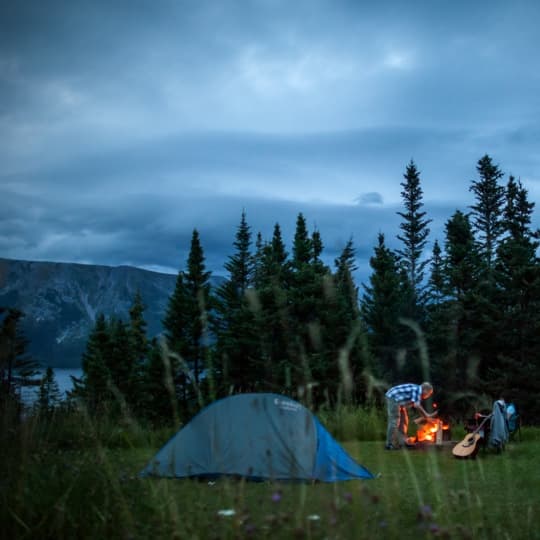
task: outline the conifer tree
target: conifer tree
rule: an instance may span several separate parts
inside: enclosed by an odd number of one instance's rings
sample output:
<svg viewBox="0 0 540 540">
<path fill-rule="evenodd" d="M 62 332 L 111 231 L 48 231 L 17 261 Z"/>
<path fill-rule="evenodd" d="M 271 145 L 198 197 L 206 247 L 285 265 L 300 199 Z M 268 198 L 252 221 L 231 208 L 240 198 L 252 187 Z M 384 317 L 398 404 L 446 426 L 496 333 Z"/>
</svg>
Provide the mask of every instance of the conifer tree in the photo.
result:
<svg viewBox="0 0 540 540">
<path fill-rule="evenodd" d="M 185 281 L 184 271 L 179 270 L 176 280 L 175 288 L 169 300 L 164 318 L 162 322 L 164 331 L 164 335 L 167 345 L 167 350 L 171 352 L 167 359 L 170 364 L 170 368 L 173 379 L 173 386 L 177 399 L 187 400 L 187 391 L 186 387 L 187 383 L 186 375 L 180 360 L 186 352 L 190 322 L 189 306 L 190 300 Z"/>
<path fill-rule="evenodd" d="M 473 180 L 470 189 L 475 196 L 475 204 L 471 205 L 472 228 L 479 238 L 480 253 L 488 273 L 488 279 L 491 279 L 491 272 L 493 265 L 498 241 L 502 233 L 502 208 L 504 200 L 504 188 L 498 184 L 504 173 L 493 162 L 491 157 L 486 154 L 478 161 L 477 168 L 479 179 Z"/>
<path fill-rule="evenodd" d="M 171 425 L 172 424 L 177 425 L 178 421 L 178 400 L 177 391 L 175 387 L 175 375 L 174 371 L 176 364 L 172 361 L 174 357 L 169 356 L 155 337 L 149 344 L 148 361 L 145 366 L 143 379 L 144 383 L 142 395 L 144 407 L 144 416 L 155 426 Z"/>
<path fill-rule="evenodd" d="M 130 378 L 133 364 L 133 355 L 131 350 L 128 329 L 126 323 L 119 318 L 112 316 L 108 320 L 109 342 L 109 349 L 107 357 L 107 363 L 113 382 L 119 390 L 124 390 Z"/>
<path fill-rule="evenodd" d="M 263 366 L 261 388 L 271 391 L 284 392 L 290 391 L 289 384 L 291 368 L 289 356 L 290 340 L 290 321 L 287 292 L 290 284 L 290 265 L 287 252 L 282 238 L 280 225 L 276 223 L 274 227 L 272 241 L 264 245 L 259 232 L 257 246 L 257 261 L 255 287 L 260 306 L 256 319 L 260 346 L 260 355 Z"/>
<path fill-rule="evenodd" d="M 351 237 L 347 242 L 340 255 L 334 262 L 335 270 L 331 284 L 332 288 L 329 295 L 329 310 L 325 320 L 328 345 L 332 355 L 326 375 L 330 389 L 336 397 L 341 396 L 348 398 L 356 396 L 362 402 L 365 398 L 365 385 L 362 378 L 364 370 L 367 366 L 368 354 L 367 356 L 365 328 L 360 316 L 358 289 L 354 281 L 354 273 L 357 269 L 354 245 Z"/>
<path fill-rule="evenodd" d="M 378 237 L 378 243 L 370 260 L 372 271 L 369 281 L 369 285 L 364 285 L 364 292 L 361 305 L 361 313 L 367 329 L 370 349 L 375 362 L 374 368 L 376 377 L 384 378 L 390 383 L 397 381 L 400 368 L 397 362 L 400 350 L 403 346 L 400 337 L 402 333 L 400 323 L 403 301 L 402 280 L 398 263 L 397 256 L 386 246 L 384 234 L 380 233 Z"/>
<path fill-rule="evenodd" d="M 255 249 L 255 253 L 253 259 L 253 283 L 254 287 L 258 290 L 260 285 L 264 279 L 263 274 L 265 243 L 263 240 L 261 232 L 259 231 L 256 236 Z"/>
<path fill-rule="evenodd" d="M 487 366 L 493 362 L 497 352 L 493 335 L 493 330 L 497 325 L 500 309 L 497 303 L 498 294 L 495 283 L 494 268 L 497 250 L 503 231 L 502 215 L 504 199 L 504 187 L 498 184 L 503 175 L 498 166 L 493 163 L 492 158 L 485 154 L 478 162 L 477 167 L 479 179 L 472 182 L 470 189 L 475 195 L 475 203 L 471 207 L 471 225 L 476 238 L 481 263 L 484 269 L 480 275 L 477 290 L 476 317 L 478 336 L 478 348 L 475 352 L 481 361 L 479 375 L 484 379 Z"/>
<path fill-rule="evenodd" d="M 531 415 L 540 418 L 540 407 L 535 398 L 530 400 L 529 396 L 536 396 L 540 390 L 540 363 L 539 359 L 540 343 L 540 261 L 537 255 L 539 245 L 538 232 L 531 230 L 531 219 L 535 203 L 529 201 L 527 190 L 511 175 L 505 190 L 505 205 L 503 215 L 503 224 L 505 236 L 498 246 L 495 273 L 497 286 L 500 317 L 493 336 L 497 354 L 490 364 L 487 382 L 491 389 L 518 401 L 519 405 L 527 409 Z"/>
<path fill-rule="evenodd" d="M 186 360 L 191 364 L 194 380 L 198 386 L 201 372 L 204 369 L 209 345 L 208 326 L 208 311 L 210 307 L 210 279 L 211 273 L 206 270 L 205 258 L 198 231 L 194 229 L 185 277 L 186 290 L 190 301 L 188 305 L 188 313 L 191 319 L 187 339 L 187 347 L 185 353 Z"/>
<path fill-rule="evenodd" d="M 103 313 L 99 313 L 92 331 L 89 336 L 82 359 L 82 378 L 71 377 L 75 386 L 70 396 L 83 397 L 91 413 L 103 412 L 113 398 L 111 390 L 111 374 L 106 361 L 110 358 L 111 348 L 109 327 Z"/>
<path fill-rule="evenodd" d="M 317 281 L 315 267 L 311 264 L 321 253 L 320 236 L 317 237 L 316 251 L 309 235 L 305 218 L 301 212 L 297 217 L 295 233 L 293 243 L 291 266 L 292 272 L 292 286 L 290 291 L 292 308 L 294 317 L 295 333 L 299 335 L 303 334 L 309 324 L 317 318 L 317 297 L 321 295 L 317 287 L 321 284 Z"/>
<path fill-rule="evenodd" d="M 61 393 L 52 368 L 49 365 L 40 383 L 36 405 L 37 408 L 40 414 L 48 415 L 61 403 Z"/>
<path fill-rule="evenodd" d="M 468 293 L 473 290 L 478 280 L 480 269 L 478 253 L 470 222 L 469 217 L 458 210 L 454 214 L 447 222 L 445 227 L 446 233 L 445 253 L 446 251 L 445 266 L 446 278 L 450 296 L 457 301 L 463 301 Z"/>
<path fill-rule="evenodd" d="M 129 337 L 130 352 L 133 357 L 131 375 L 128 387 L 128 394 L 127 399 L 138 415 L 144 415 L 144 386 L 145 370 L 148 360 L 149 345 L 147 335 L 147 324 L 144 318 L 145 307 L 141 293 L 138 289 L 129 310 L 129 325 L 128 329 Z"/>
<path fill-rule="evenodd" d="M 0 307 L 0 318 L 1 322 L 0 333 L 0 407 L 8 401 L 19 403 L 21 388 L 27 385 L 37 373 L 37 363 L 27 352 L 28 341 L 21 327 L 24 314 L 20 309 Z"/>
<path fill-rule="evenodd" d="M 129 310 L 129 337 L 132 351 L 135 361 L 139 364 L 145 360 L 147 356 L 149 347 L 147 333 L 147 323 L 144 317 L 144 311 L 146 310 L 140 290 L 137 290 Z"/>
<path fill-rule="evenodd" d="M 401 233 L 397 237 L 403 244 L 403 248 L 396 251 L 400 258 L 400 264 L 404 269 L 408 283 L 412 291 L 412 305 L 410 309 L 411 314 L 417 322 L 421 322 L 422 315 L 425 299 L 422 293 L 424 289 L 424 270 L 429 261 L 421 259 L 427 242 L 427 238 L 430 231 L 427 225 L 433 220 L 425 218 L 426 212 L 422 211 L 423 203 L 423 193 L 420 183 L 420 174 L 413 160 L 411 160 L 406 169 L 404 180 L 401 184 L 403 189 L 401 195 L 404 203 L 405 211 L 397 213 L 403 220 L 400 224 Z"/>
<path fill-rule="evenodd" d="M 430 275 L 428 283 L 428 299 L 430 304 L 437 306 L 443 302 L 445 298 L 444 267 L 444 262 L 441 249 L 438 240 L 435 240 L 433 247 L 430 268 Z"/>
<path fill-rule="evenodd" d="M 169 300 L 164 318 L 162 322 L 166 339 L 169 347 L 171 351 L 177 354 L 183 354 L 186 348 L 186 335 L 188 330 L 189 324 L 188 306 L 189 300 L 184 273 L 181 269 L 177 275 L 175 288 Z"/>
<path fill-rule="evenodd" d="M 117 411 L 124 410 L 132 395 L 131 386 L 133 378 L 134 364 L 134 356 L 131 347 L 128 328 L 125 322 L 120 319 L 115 317 L 111 317 L 108 322 L 109 340 L 109 349 L 104 359 L 110 375 L 110 389 L 113 394 Z"/>
<path fill-rule="evenodd" d="M 355 284 L 354 279 L 354 273 L 357 269 L 355 251 L 352 238 L 350 238 L 343 249 L 340 255 L 335 261 L 336 272 L 335 275 L 335 283 L 342 305 L 346 319 L 353 320 L 357 319 L 359 315 L 358 294 L 358 288 Z"/>
<path fill-rule="evenodd" d="M 216 364 L 219 368 L 218 378 L 220 382 L 221 392 L 228 392 L 231 387 L 244 391 L 255 387 L 260 375 L 260 356 L 259 341 L 256 331 L 254 308 L 249 296 L 254 281 L 255 261 L 251 251 L 251 232 L 244 210 L 233 243 L 235 251 L 227 260 L 225 267 L 229 274 L 228 280 L 216 291 L 216 308 L 217 314 L 213 321 L 214 332 L 217 337 L 216 350 Z"/>
<path fill-rule="evenodd" d="M 449 301 L 446 305 L 446 315 L 448 334 L 446 361 L 447 389 L 452 390 L 462 389 L 469 385 L 473 385 L 479 373 L 478 369 L 481 345 L 479 338 L 482 326 L 479 316 L 479 278 L 481 270 L 480 258 L 468 216 L 458 210 L 446 223 L 445 258 L 445 280 Z"/>
<path fill-rule="evenodd" d="M 205 366 L 209 342 L 207 332 L 207 317 L 209 306 L 210 280 L 210 272 L 206 272 L 204 253 L 198 231 L 194 229 L 192 236 L 186 271 L 179 271 L 175 289 L 170 299 L 163 323 L 170 356 L 171 370 L 173 374 L 175 388 L 185 411 L 190 407 L 190 400 L 193 396 L 192 391 L 193 381 L 198 387 L 201 372 Z"/>
<path fill-rule="evenodd" d="M 430 357 L 437 358 L 444 352 L 448 329 L 444 321 L 444 315 L 446 303 L 448 299 L 445 278 L 444 258 L 438 240 L 435 240 L 433 247 L 430 268 L 430 273 L 427 290 L 427 331 L 430 348 Z"/>
<path fill-rule="evenodd" d="M 331 279 L 329 270 L 322 262 L 320 258 L 324 247 L 319 233 L 316 229 L 310 238 L 304 217 L 301 212 L 297 218 L 293 245 L 291 265 L 291 287 L 289 293 L 289 300 L 291 308 L 291 329 L 293 338 L 291 354 L 291 358 L 295 371 L 293 378 L 302 388 L 311 389 L 315 383 L 324 391 L 325 375 L 329 360 L 325 342 L 324 330 L 328 304 L 324 293 L 325 281 Z M 324 399 L 320 391 L 318 396 L 308 395 L 307 400 L 312 399 L 316 402 Z"/>
</svg>

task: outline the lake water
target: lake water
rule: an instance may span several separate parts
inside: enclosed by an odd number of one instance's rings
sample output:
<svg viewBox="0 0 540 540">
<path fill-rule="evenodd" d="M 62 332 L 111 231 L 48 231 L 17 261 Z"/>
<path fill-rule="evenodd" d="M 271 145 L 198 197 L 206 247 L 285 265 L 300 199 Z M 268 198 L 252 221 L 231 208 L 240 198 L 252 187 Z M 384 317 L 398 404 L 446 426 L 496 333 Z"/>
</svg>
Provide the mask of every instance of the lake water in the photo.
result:
<svg viewBox="0 0 540 540">
<path fill-rule="evenodd" d="M 74 387 L 70 376 L 73 376 L 79 378 L 82 376 L 82 368 L 72 368 L 74 369 L 62 368 L 53 368 L 55 379 L 59 387 L 63 400 L 66 396 L 66 393 Z M 23 387 L 21 394 L 22 401 L 27 405 L 31 405 L 37 398 L 39 390 L 39 386 Z M 36 379 L 44 375 L 45 371 L 39 374 Z"/>
</svg>

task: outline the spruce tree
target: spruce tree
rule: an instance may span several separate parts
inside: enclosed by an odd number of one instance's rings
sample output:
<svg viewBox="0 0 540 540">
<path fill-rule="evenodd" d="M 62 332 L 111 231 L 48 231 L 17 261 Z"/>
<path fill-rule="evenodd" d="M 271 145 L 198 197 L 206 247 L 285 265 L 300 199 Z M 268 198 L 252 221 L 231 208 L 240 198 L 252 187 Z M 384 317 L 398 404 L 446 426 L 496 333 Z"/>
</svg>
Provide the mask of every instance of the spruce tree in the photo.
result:
<svg viewBox="0 0 540 540">
<path fill-rule="evenodd" d="M 479 179 L 473 180 L 470 189 L 475 197 L 475 203 L 471 207 L 471 222 L 473 230 L 478 236 L 480 252 L 488 273 L 488 279 L 490 279 L 497 246 L 502 233 L 502 208 L 504 201 L 504 187 L 498 184 L 504 173 L 493 162 L 491 157 L 486 154 L 478 161 L 477 168 Z"/>
<path fill-rule="evenodd" d="M 242 391 L 255 389 L 260 375 L 261 366 L 259 340 L 256 332 L 255 317 L 256 303 L 250 301 L 255 274 L 255 261 L 251 251 L 251 231 L 247 221 L 245 212 L 243 210 L 233 245 L 236 251 L 227 260 L 225 267 L 229 274 L 228 280 L 216 290 L 216 317 L 212 320 L 215 335 L 217 336 L 215 364 L 218 372 L 217 376 L 222 393 L 227 393 L 232 388 Z"/>
<path fill-rule="evenodd" d="M 191 246 L 185 276 L 185 285 L 189 300 L 188 311 L 190 318 L 189 331 L 187 337 L 187 346 L 184 354 L 192 369 L 195 384 L 199 385 L 200 375 L 205 366 L 209 344 L 208 325 L 208 313 L 210 306 L 210 279 L 211 273 L 206 270 L 205 258 L 198 231 L 194 229 L 192 237 Z"/>
<path fill-rule="evenodd" d="M 178 397 L 175 385 L 175 372 L 176 364 L 172 361 L 174 357 L 169 356 L 157 339 L 153 338 L 149 344 L 148 361 L 144 367 L 143 388 L 142 392 L 144 416 L 155 426 L 177 425 L 179 420 Z"/>
<path fill-rule="evenodd" d="M 317 289 L 319 284 L 316 279 L 315 273 L 315 269 L 312 265 L 314 253 L 313 244 L 308 232 L 306 221 L 302 213 L 297 216 L 295 233 L 293 243 L 291 266 L 292 274 L 291 273 L 292 284 L 290 292 L 294 319 L 295 331 L 296 335 L 303 335 L 306 330 L 308 325 L 316 319 L 317 315 L 316 302 L 320 293 Z M 320 245 L 317 245 L 317 250 L 320 254 Z M 320 236 L 317 241 L 320 243 Z M 302 342 L 306 341 L 302 337 Z"/>
<path fill-rule="evenodd" d="M 446 304 L 446 317 L 448 332 L 445 360 L 446 386 L 449 391 L 474 387 L 480 374 L 479 367 L 482 343 L 480 338 L 483 325 L 479 317 L 481 296 L 479 289 L 479 285 L 482 268 L 478 251 L 468 216 L 458 210 L 446 223 L 445 258 L 444 268 L 446 288 L 449 300 Z"/>
<path fill-rule="evenodd" d="M 108 322 L 109 338 L 109 350 L 106 356 L 104 357 L 106 366 L 111 377 L 110 384 L 110 389 L 113 394 L 117 412 L 121 411 L 126 412 L 126 408 L 132 395 L 131 386 L 133 378 L 134 364 L 134 357 L 131 346 L 127 324 L 122 320 L 115 317 L 111 317 Z"/>
<path fill-rule="evenodd" d="M 430 305 L 439 306 L 444 301 L 445 297 L 444 268 L 444 262 L 441 249 L 438 240 L 435 240 L 433 247 L 430 266 L 430 276 L 428 282 L 428 292 L 427 297 Z"/>
<path fill-rule="evenodd" d="M 404 203 L 405 211 L 397 213 L 403 220 L 400 224 L 401 233 L 396 237 L 403 243 L 403 248 L 396 251 L 400 258 L 400 264 L 403 268 L 413 294 L 412 299 L 413 304 L 410 308 L 411 315 L 417 322 L 421 322 L 425 299 L 423 294 L 424 286 L 424 270 L 429 261 L 421 259 L 426 246 L 429 233 L 428 224 L 433 220 L 425 218 L 427 212 L 421 211 L 423 204 L 423 193 L 420 183 L 420 174 L 413 160 L 411 160 L 406 169 L 404 180 L 401 184 L 403 189 L 401 195 Z"/>
<path fill-rule="evenodd" d="M 529 201 L 527 190 L 511 175 L 505 190 L 506 197 L 503 218 L 505 236 L 498 246 L 495 270 L 500 318 L 493 334 L 497 355 L 490 364 L 487 383 L 489 389 L 516 401 L 520 407 L 527 409 L 530 416 L 540 419 L 540 407 L 534 397 L 540 392 L 540 321 L 540 261 L 537 255 L 539 244 L 537 231 L 531 230 L 531 219 L 535 203 Z"/>
<path fill-rule="evenodd" d="M 46 371 L 40 383 L 37 400 L 35 405 L 40 414 L 48 416 L 59 405 L 62 399 L 61 393 L 54 374 L 53 368 L 49 366 Z"/>
<path fill-rule="evenodd" d="M 362 317 L 367 329 L 369 347 L 375 363 L 373 367 L 375 371 L 374 375 L 379 378 L 384 378 L 390 383 L 397 382 L 401 368 L 398 362 L 403 345 L 401 338 L 402 332 L 400 320 L 403 304 L 403 283 L 400 272 L 397 256 L 386 246 L 384 234 L 380 233 L 378 237 L 378 243 L 370 260 L 372 271 L 369 281 L 369 285 L 364 285 L 364 293 L 362 297 L 361 308 Z"/>
<path fill-rule="evenodd" d="M 21 388 L 30 384 L 37 373 L 37 363 L 27 352 L 28 341 L 22 329 L 22 322 L 25 315 L 20 309 L 0 307 L 0 318 L 1 322 L 0 333 L 0 407 L 9 401 L 20 405 Z"/>
<path fill-rule="evenodd" d="M 186 374 L 181 361 L 183 358 L 188 346 L 188 334 L 191 322 L 189 306 L 190 300 L 185 281 L 184 271 L 179 270 L 176 280 L 175 288 L 169 300 L 166 310 L 165 316 L 162 322 L 164 331 L 164 335 L 167 345 L 167 351 L 171 353 L 167 358 L 173 378 L 173 386 L 177 399 L 187 400 L 187 381 Z"/>
<path fill-rule="evenodd" d="M 132 367 L 128 390 L 127 400 L 131 405 L 138 415 L 144 415 L 144 386 L 145 370 L 148 360 L 149 345 L 147 335 L 147 323 L 144 317 L 145 307 L 141 293 L 137 290 L 129 310 L 129 323 L 128 330 L 129 336 L 130 352 L 132 356 Z"/>
<path fill-rule="evenodd" d="M 446 236 L 445 249 L 446 254 L 445 261 L 445 268 L 446 280 L 450 296 L 457 301 L 463 301 L 468 293 L 473 291 L 478 281 L 481 268 L 480 265 L 479 256 L 469 217 L 458 210 L 445 225 Z"/>
<path fill-rule="evenodd" d="M 179 271 L 174 292 L 169 300 L 167 311 L 163 323 L 168 348 L 171 354 L 169 359 L 174 380 L 174 385 L 185 412 L 193 405 L 194 387 L 198 387 L 201 372 L 205 367 L 209 343 L 207 323 L 210 295 L 210 272 L 206 272 L 204 253 L 198 231 L 194 229 L 192 236 L 186 271 Z"/>
<path fill-rule="evenodd" d="M 356 397 L 362 403 L 365 399 L 366 390 L 363 378 L 365 369 L 368 365 L 368 359 L 365 328 L 360 316 L 358 289 L 354 281 L 354 274 L 357 269 L 354 245 L 351 237 L 346 244 L 338 258 L 334 260 L 335 271 L 329 296 L 329 305 L 330 309 L 326 317 L 326 322 L 328 346 L 333 353 L 333 357 L 326 375 L 329 387 L 337 398 L 343 397 L 347 398 Z"/>
<path fill-rule="evenodd" d="M 352 237 L 347 242 L 340 255 L 334 262 L 336 270 L 334 280 L 344 311 L 345 319 L 356 320 L 359 316 L 358 293 L 358 288 L 354 281 L 354 273 L 357 269 L 355 252 Z"/>
<path fill-rule="evenodd" d="M 95 325 L 89 336 L 82 358 L 82 378 L 78 379 L 73 377 L 74 389 L 71 393 L 71 397 L 83 397 L 91 413 L 99 413 L 105 411 L 113 399 L 113 394 L 111 390 L 111 384 L 112 378 L 106 361 L 110 358 L 111 348 L 110 333 L 108 324 L 103 313 L 99 313 L 96 317 Z"/>
<path fill-rule="evenodd" d="M 147 333 L 147 323 L 144 317 L 144 311 L 146 310 L 140 290 L 137 290 L 129 310 L 129 336 L 132 353 L 137 364 L 139 364 L 145 360 L 147 356 L 149 347 Z"/>
<path fill-rule="evenodd" d="M 255 249 L 255 253 L 253 257 L 253 285 L 257 290 L 264 278 L 262 273 L 263 271 L 264 261 L 265 243 L 263 240 L 261 232 L 259 231 L 256 236 Z"/>
<path fill-rule="evenodd" d="M 177 354 L 183 354 L 186 348 L 186 336 L 189 325 L 188 305 L 189 301 L 188 293 L 185 282 L 184 272 L 180 270 L 177 275 L 177 277 L 174 291 L 169 299 L 164 318 L 162 322 L 167 343 L 171 351 Z"/>
<path fill-rule="evenodd" d="M 290 392 L 290 375 L 291 371 L 290 354 L 290 318 L 287 292 L 289 288 L 291 276 L 288 255 L 282 238 L 280 225 L 276 222 L 271 242 L 263 244 L 262 239 L 257 242 L 257 261 L 255 286 L 260 308 L 257 313 L 256 322 L 260 346 L 260 356 L 263 366 L 261 389 L 282 393 Z"/>
<path fill-rule="evenodd" d="M 304 217 L 301 212 L 297 218 L 293 245 L 291 265 L 291 287 L 289 291 L 289 300 L 291 308 L 291 317 L 292 343 L 291 358 L 294 368 L 293 381 L 308 392 L 307 399 L 319 402 L 324 399 L 323 394 L 326 384 L 326 373 L 330 359 L 325 343 L 325 318 L 328 311 L 328 301 L 324 292 L 326 281 L 331 279 L 331 271 L 322 262 L 320 257 L 324 247 L 320 234 L 316 229 L 310 238 Z M 315 384 L 318 388 L 317 396 L 310 393 Z"/>
<path fill-rule="evenodd" d="M 485 371 L 497 354 L 493 332 L 498 323 L 501 307 L 497 305 L 498 297 L 494 276 L 494 266 L 496 262 L 496 252 L 503 233 L 502 215 L 504 199 L 504 187 L 498 184 L 503 175 L 499 168 L 487 154 L 478 161 L 477 168 L 479 179 L 471 183 L 470 190 L 475 194 L 475 203 L 471 207 L 471 223 L 473 232 L 479 248 L 480 259 L 483 269 L 480 275 L 477 290 L 476 317 L 478 333 L 478 347 L 475 352 L 478 356 L 481 362 L 479 373 L 481 378 L 485 378 Z"/>
<path fill-rule="evenodd" d="M 449 295 L 449 284 L 447 274 L 449 267 L 448 263 L 437 239 L 433 246 L 427 292 L 427 339 L 431 371 L 431 379 L 436 386 L 442 390 L 443 399 L 448 386 L 449 355 L 452 367 L 455 363 L 455 356 L 450 355 L 450 349 L 454 350 L 454 340 L 450 337 L 454 335 L 453 314 L 456 310 L 452 308 L 454 304 Z"/>
</svg>

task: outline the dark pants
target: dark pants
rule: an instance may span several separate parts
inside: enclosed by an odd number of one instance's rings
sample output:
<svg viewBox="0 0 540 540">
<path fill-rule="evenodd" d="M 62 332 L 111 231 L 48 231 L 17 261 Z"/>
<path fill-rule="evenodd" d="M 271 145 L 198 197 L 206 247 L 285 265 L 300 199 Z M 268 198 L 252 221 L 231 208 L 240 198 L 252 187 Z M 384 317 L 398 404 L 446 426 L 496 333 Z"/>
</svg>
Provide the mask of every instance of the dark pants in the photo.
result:
<svg viewBox="0 0 540 540">
<path fill-rule="evenodd" d="M 387 428 L 386 445 L 390 445 L 396 447 L 402 446 L 405 444 L 408 430 L 408 412 L 406 407 L 400 405 L 395 401 L 386 397 L 387 407 L 388 423 Z"/>
</svg>

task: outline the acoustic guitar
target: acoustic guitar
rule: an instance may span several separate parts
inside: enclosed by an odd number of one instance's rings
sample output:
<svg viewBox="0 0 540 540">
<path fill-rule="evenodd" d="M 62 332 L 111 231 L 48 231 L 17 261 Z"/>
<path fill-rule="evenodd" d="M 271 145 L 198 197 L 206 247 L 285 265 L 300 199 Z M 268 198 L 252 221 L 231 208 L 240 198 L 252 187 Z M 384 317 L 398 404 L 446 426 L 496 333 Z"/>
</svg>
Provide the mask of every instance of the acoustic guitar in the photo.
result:
<svg viewBox="0 0 540 540">
<path fill-rule="evenodd" d="M 479 433 L 482 428 L 487 421 L 492 415 L 490 414 L 484 418 L 484 419 L 476 429 L 472 432 L 468 434 L 462 441 L 458 443 L 453 447 L 452 452 L 455 457 L 461 458 L 474 457 L 478 450 L 478 441 L 483 437 Z"/>
</svg>

